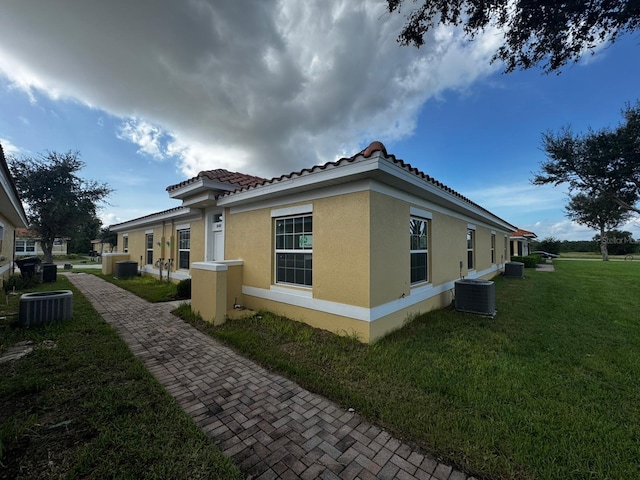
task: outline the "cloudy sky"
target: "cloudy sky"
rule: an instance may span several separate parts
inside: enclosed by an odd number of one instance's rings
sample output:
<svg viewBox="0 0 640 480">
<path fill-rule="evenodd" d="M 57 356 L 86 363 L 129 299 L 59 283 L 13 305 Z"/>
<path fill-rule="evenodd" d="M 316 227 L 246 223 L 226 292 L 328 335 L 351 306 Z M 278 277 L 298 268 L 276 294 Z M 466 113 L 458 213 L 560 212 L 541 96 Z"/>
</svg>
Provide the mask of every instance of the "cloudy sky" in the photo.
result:
<svg viewBox="0 0 640 480">
<path fill-rule="evenodd" d="M 203 169 L 221 168 L 270 177 L 355 154 L 374 140 L 385 142 L 386 149 L 521 228 L 563 239 L 590 239 L 594 232 L 571 223 L 564 217 L 565 190 L 533 186 L 529 182 L 545 155 L 540 149 L 541 132 L 569 125 L 576 131 L 617 125 L 623 105 L 640 99 L 640 36 L 631 35 L 555 75 L 545 75 L 539 70 L 502 74 L 501 66 L 488 61 L 500 40 L 498 32 L 488 32 L 470 44 L 456 31 L 441 28 L 429 36 L 423 48 L 402 47 L 395 41 L 405 16 L 387 13 L 383 1 L 207 0 L 110 0 L 4 0 L 0 8 L 0 140 L 7 154 L 34 156 L 51 151 L 78 150 L 87 166 L 81 173 L 85 178 L 106 182 L 116 190 L 100 214 L 107 225 L 179 205 L 168 197 L 165 187 L 193 176 Z M 625 226 L 640 237 L 640 221 Z"/>
</svg>

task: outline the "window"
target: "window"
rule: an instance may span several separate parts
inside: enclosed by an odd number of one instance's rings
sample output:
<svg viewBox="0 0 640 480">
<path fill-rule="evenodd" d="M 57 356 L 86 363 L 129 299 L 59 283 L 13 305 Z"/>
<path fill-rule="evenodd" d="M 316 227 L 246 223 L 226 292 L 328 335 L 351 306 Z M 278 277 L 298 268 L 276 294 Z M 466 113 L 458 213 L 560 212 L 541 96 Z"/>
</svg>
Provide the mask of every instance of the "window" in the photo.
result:
<svg viewBox="0 0 640 480">
<path fill-rule="evenodd" d="M 128 253 L 129 249 L 129 244 L 128 235 L 123 235 L 123 251 L 126 253 Z"/>
<path fill-rule="evenodd" d="M 491 263 L 494 264 L 496 263 L 495 260 L 496 237 L 496 235 L 495 234 L 491 234 Z"/>
<path fill-rule="evenodd" d="M 178 230 L 178 269 L 189 269 L 190 261 L 190 229 Z"/>
<path fill-rule="evenodd" d="M 55 246 L 61 247 L 63 244 L 63 240 L 60 238 L 55 238 L 53 244 Z"/>
<path fill-rule="evenodd" d="M 475 234 L 474 230 L 468 229 L 467 232 L 467 270 L 474 270 L 474 246 Z"/>
<path fill-rule="evenodd" d="M 428 281 L 428 220 L 411 217 L 409 230 L 410 240 L 410 270 L 411 284 L 414 284 Z"/>
<path fill-rule="evenodd" d="M 313 223 L 311 215 L 280 218 L 275 219 L 275 276 L 276 283 L 281 283 L 308 287 L 312 286 L 312 255 Z"/>
<path fill-rule="evenodd" d="M 15 243 L 15 249 L 16 253 L 24 253 L 35 252 L 35 240 L 19 240 L 17 239 Z"/>
<path fill-rule="evenodd" d="M 146 250 L 146 264 L 153 264 L 153 234 L 146 234 L 145 236 Z"/>
</svg>

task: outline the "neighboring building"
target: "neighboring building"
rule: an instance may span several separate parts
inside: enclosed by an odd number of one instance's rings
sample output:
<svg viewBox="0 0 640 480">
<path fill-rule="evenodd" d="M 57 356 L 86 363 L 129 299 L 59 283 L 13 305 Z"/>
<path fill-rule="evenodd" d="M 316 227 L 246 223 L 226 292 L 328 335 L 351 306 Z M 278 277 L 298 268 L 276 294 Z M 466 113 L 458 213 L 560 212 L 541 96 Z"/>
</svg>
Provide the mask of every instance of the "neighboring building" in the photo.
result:
<svg viewBox="0 0 640 480">
<path fill-rule="evenodd" d="M 374 141 L 367 149 L 353 156 L 269 180 L 219 169 L 199 173 L 196 177 L 166 188 L 170 196 L 182 202 L 182 206 L 109 227 L 118 234 L 118 248 L 125 252 L 117 257 L 142 262 L 142 272 L 158 274 L 158 260 L 171 260 L 172 279 L 192 278 L 192 307 L 207 320 L 222 323 L 233 306 L 270 310 L 333 332 L 354 333 L 363 341 L 370 342 L 399 327 L 413 315 L 451 304 L 454 284 L 458 278 L 492 278 L 509 259 L 508 239 L 517 228 L 386 151 L 382 144 Z"/>
<path fill-rule="evenodd" d="M 521 229 L 519 229 L 510 234 L 510 256 L 526 256 L 530 254 L 531 248 L 531 243 L 538 237 L 535 233 Z"/>
<path fill-rule="evenodd" d="M 0 258 L 0 286 L 4 279 L 13 272 L 15 230 L 18 228 L 23 228 L 27 226 L 27 218 L 5 158 L 1 144 L 0 147 Z"/>
<path fill-rule="evenodd" d="M 105 253 L 109 253 L 113 251 L 113 246 L 108 242 L 104 242 L 99 239 L 95 239 L 91 241 L 91 256 L 100 256 Z"/>
<path fill-rule="evenodd" d="M 24 228 L 16 229 L 15 250 L 16 257 L 27 256 L 31 256 L 35 255 L 40 256 L 44 255 L 39 236 L 36 232 Z M 67 255 L 67 248 L 68 244 L 67 239 L 61 238 L 55 238 L 52 250 L 52 255 Z"/>
</svg>

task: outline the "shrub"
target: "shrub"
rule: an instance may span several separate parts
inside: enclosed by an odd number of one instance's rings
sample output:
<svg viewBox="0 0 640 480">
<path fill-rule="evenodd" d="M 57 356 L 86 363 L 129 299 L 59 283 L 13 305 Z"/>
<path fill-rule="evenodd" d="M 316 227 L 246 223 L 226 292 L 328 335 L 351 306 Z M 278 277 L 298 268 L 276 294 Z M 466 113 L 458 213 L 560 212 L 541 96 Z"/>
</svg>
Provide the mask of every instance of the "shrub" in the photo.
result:
<svg viewBox="0 0 640 480">
<path fill-rule="evenodd" d="M 177 298 L 183 299 L 187 299 L 191 298 L 191 279 L 185 279 L 178 282 L 177 287 L 176 294 Z"/>
<path fill-rule="evenodd" d="M 537 254 L 533 254 L 526 256 L 512 256 L 511 261 L 524 263 L 525 268 L 536 268 L 537 264 L 541 263 L 542 259 L 541 255 Z"/>
</svg>

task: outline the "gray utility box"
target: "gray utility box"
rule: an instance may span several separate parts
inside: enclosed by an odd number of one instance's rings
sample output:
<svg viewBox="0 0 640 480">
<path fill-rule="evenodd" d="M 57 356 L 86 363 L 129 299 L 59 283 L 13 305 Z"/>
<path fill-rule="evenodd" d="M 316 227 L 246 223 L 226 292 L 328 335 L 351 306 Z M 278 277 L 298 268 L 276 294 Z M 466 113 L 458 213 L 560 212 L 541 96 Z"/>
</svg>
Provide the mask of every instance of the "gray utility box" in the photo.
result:
<svg viewBox="0 0 640 480">
<path fill-rule="evenodd" d="M 46 263 L 42 265 L 42 281 L 46 283 L 51 283 L 57 280 L 57 264 L 50 264 Z"/>
<path fill-rule="evenodd" d="M 493 281 L 477 279 L 462 279 L 455 282 L 455 307 L 457 311 L 484 315 L 493 317 L 496 313 L 495 300 L 495 286 Z"/>
<path fill-rule="evenodd" d="M 118 279 L 123 279 L 132 277 L 137 276 L 138 272 L 138 262 L 132 261 L 117 261 L 115 265 L 114 277 Z"/>
<path fill-rule="evenodd" d="M 505 262 L 505 269 L 504 273 L 505 277 L 516 278 L 524 278 L 524 272 L 525 270 L 524 263 L 520 262 Z"/>
</svg>

